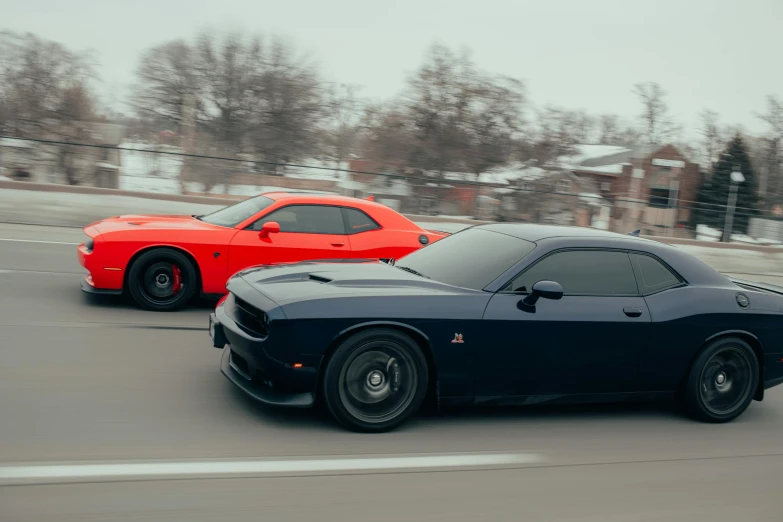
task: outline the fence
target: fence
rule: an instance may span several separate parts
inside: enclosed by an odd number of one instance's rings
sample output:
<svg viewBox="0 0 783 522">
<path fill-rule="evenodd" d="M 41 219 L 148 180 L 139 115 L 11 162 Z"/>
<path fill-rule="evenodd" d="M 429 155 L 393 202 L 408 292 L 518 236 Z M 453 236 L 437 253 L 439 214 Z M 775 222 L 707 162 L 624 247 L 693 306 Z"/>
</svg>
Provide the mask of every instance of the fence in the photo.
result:
<svg viewBox="0 0 783 522">
<path fill-rule="evenodd" d="M 249 157 L 226 157 L 185 153 L 175 146 L 125 141 L 122 145 L 100 145 L 47 140 L 0 137 L 0 174 L 10 179 L 96 186 L 131 191 L 214 196 L 237 199 L 271 191 L 305 191 L 361 197 L 374 196 L 376 201 L 408 214 L 441 215 L 485 220 L 532 222 L 583 226 L 627 232 L 641 228 L 643 234 L 688 237 L 696 237 L 692 214 L 696 209 L 721 221 L 725 211 L 725 205 L 705 205 L 690 201 L 647 201 L 611 193 L 595 180 L 577 177 L 565 170 L 533 168 L 504 173 L 495 172 L 478 176 L 462 173 L 429 173 L 414 169 L 380 169 L 376 171 L 351 168 L 357 162 L 329 162 L 314 160 L 303 164 L 257 161 Z M 752 209 L 736 208 L 735 220 L 751 220 L 750 236 L 783 241 L 783 225 L 777 228 L 756 217 L 758 212 Z M 714 229 L 708 234 L 703 226 L 701 235 L 720 234 Z"/>
</svg>

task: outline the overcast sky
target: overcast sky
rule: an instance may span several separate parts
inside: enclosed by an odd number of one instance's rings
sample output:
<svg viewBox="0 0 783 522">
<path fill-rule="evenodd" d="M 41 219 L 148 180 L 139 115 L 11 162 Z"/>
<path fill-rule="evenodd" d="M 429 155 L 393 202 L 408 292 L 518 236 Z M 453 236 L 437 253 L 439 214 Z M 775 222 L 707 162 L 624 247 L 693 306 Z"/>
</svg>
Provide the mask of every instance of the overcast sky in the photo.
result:
<svg viewBox="0 0 783 522">
<path fill-rule="evenodd" d="M 328 80 L 362 85 L 365 97 L 384 98 L 398 94 L 405 79 L 421 61 L 426 47 L 437 41 L 453 47 L 469 47 L 480 69 L 524 79 L 534 104 L 551 103 L 596 113 L 611 112 L 630 118 L 638 113 L 638 102 L 630 90 L 635 82 L 657 81 L 668 91 L 671 113 L 695 136 L 699 112 L 707 107 L 719 112 L 723 123 L 738 124 L 755 134 L 765 128 L 754 115 L 764 109 L 766 94 L 783 97 L 783 0 L 389 0 L 122 0 L 0 0 L 0 29 L 34 33 L 77 50 L 93 49 L 99 61 L 104 93 L 112 92 L 121 99 L 133 77 L 139 54 L 148 47 L 171 39 L 188 38 L 204 29 L 231 30 L 284 36 L 317 60 Z"/>
</svg>

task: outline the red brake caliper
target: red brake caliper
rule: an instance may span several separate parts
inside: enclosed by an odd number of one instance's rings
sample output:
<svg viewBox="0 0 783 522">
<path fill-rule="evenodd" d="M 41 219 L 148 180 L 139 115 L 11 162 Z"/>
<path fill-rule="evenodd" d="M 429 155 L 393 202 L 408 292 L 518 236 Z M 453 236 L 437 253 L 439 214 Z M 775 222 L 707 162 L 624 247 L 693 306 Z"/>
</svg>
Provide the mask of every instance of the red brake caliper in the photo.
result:
<svg viewBox="0 0 783 522">
<path fill-rule="evenodd" d="M 172 265 L 173 277 L 173 294 L 176 295 L 180 290 L 182 286 L 181 275 L 181 271 L 176 265 Z"/>
</svg>

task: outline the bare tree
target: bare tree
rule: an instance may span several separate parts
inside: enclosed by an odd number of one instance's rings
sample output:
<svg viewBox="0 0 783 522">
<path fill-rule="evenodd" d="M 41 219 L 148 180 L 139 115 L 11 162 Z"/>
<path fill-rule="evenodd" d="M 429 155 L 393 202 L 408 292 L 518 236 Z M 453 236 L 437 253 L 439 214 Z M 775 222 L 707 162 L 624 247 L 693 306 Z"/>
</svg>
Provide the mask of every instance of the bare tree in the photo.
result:
<svg viewBox="0 0 783 522">
<path fill-rule="evenodd" d="M 434 45 L 429 50 L 423 64 L 409 81 L 405 111 L 409 118 L 412 135 L 409 164 L 441 174 L 450 169 L 469 171 L 477 176 L 508 161 L 524 124 L 523 114 L 526 97 L 523 82 L 507 77 L 490 75 L 477 71 L 467 52 L 456 53 L 441 45 Z"/>
<path fill-rule="evenodd" d="M 445 46 L 436 44 L 429 49 L 424 62 L 417 72 L 409 81 L 406 111 L 411 119 L 414 132 L 414 140 L 410 163 L 425 170 L 434 171 L 441 175 L 450 169 L 459 168 L 466 145 L 465 124 L 476 78 L 476 72 L 473 64 L 466 52 L 456 54 Z"/>
<path fill-rule="evenodd" d="M 195 69 L 201 102 L 198 106 L 201 126 L 211 140 L 221 146 L 225 154 L 235 155 L 243 149 L 243 141 L 249 129 L 256 100 L 254 91 L 259 80 L 260 70 L 263 64 L 263 53 L 260 38 L 245 39 L 238 33 L 227 34 L 221 41 L 215 34 L 203 33 L 196 41 L 194 55 Z"/>
<path fill-rule="evenodd" d="M 547 105 L 538 111 L 537 118 L 537 131 L 532 148 L 532 156 L 540 165 L 555 164 L 560 157 L 571 154 L 574 150 L 574 146 L 583 142 L 584 134 L 584 129 L 578 113 L 557 106 Z"/>
<path fill-rule="evenodd" d="M 18 136 L 39 136 L 43 130 L 53 131 L 57 129 L 58 122 L 69 121 L 86 115 L 74 112 L 75 107 L 65 98 L 78 90 L 82 100 L 93 95 L 89 91 L 89 82 L 95 75 L 88 53 L 74 53 L 58 43 L 44 40 L 32 34 L 19 34 L 8 32 L 1 32 L 0 37 L 0 96 L 4 105 L 5 125 L 6 131 Z M 70 106 L 66 112 L 64 106 Z"/>
<path fill-rule="evenodd" d="M 185 41 L 177 40 L 151 48 L 143 54 L 136 72 L 137 81 L 130 101 L 139 116 L 163 126 L 171 126 L 180 136 L 186 133 L 186 129 L 197 105 L 201 102 L 198 97 L 200 89 L 196 72 L 194 50 Z"/>
<path fill-rule="evenodd" d="M 385 106 L 376 104 L 365 107 L 360 127 L 359 149 L 362 155 L 380 164 L 404 168 L 413 154 L 415 136 L 416 130 L 408 114 L 402 109 L 398 103 L 391 103 Z"/>
<path fill-rule="evenodd" d="M 764 136 L 765 150 L 759 162 L 759 193 L 763 202 L 771 202 L 780 203 L 781 190 L 783 187 L 783 102 L 774 96 L 768 96 L 766 112 L 757 116 L 768 124 L 768 130 Z"/>
<path fill-rule="evenodd" d="M 363 108 L 362 103 L 356 96 L 357 87 L 343 84 L 331 89 L 327 95 L 325 126 L 323 130 L 323 143 L 326 155 L 333 160 L 338 167 L 349 155 L 357 145 L 357 141 L 361 131 L 361 123 L 363 115 Z"/>
<path fill-rule="evenodd" d="M 710 169 L 713 164 L 718 161 L 721 152 L 725 146 L 727 139 L 720 127 L 717 113 L 710 110 L 705 110 L 700 114 L 701 124 L 701 132 L 702 138 L 701 142 L 702 162 L 705 168 Z"/>
<path fill-rule="evenodd" d="M 620 130 L 620 125 L 618 116 L 613 114 L 602 114 L 598 120 L 598 143 L 601 144 L 612 145 L 616 144 L 619 138 Z"/>
<path fill-rule="evenodd" d="M 524 125 L 523 110 L 525 99 L 524 86 L 520 81 L 505 77 L 493 78 L 479 78 L 469 106 L 465 124 L 466 136 L 466 147 L 463 153 L 463 161 L 466 168 L 476 175 L 477 180 L 482 173 L 508 162 Z"/>
<path fill-rule="evenodd" d="M 93 139 L 85 123 L 98 119 L 95 97 L 90 85 L 95 77 L 93 65 L 89 53 L 76 53 L 55 42 L 44 40 L 32 34 L 18 34 L 6 32 L 0 34 L 0 100 L 2 100 L 3 130 L 16 136 L 44 138 L 56 141 L 90 143 Z M 68 184 L 78 184 L 90 173 L 89 162 L 83 157 L 85 151 L 78 151 L 69 145 L 39 146 L 39 154 L 44 161 L 50 155 L 48 163 L 61 173 Z"/>
<path fill-rule="evenodd" d="M 652 82 L 635 84 L 633 91 L 639 98 L 643 106 L 642 112 L 639 116 L 643 129 L 644 140 L 649 144 L 659 144 L 674 139 L 680 128 L 671 118 L 668 113 L 668 107 L 665 101 L 666 93 L 658 83 Z"/>
<path fill-rule="evenodd" d="M 263 62 L 254 91 L 254 103 L 251 127 L 251 149 L 267 162 L 284 163 L 311 157 L 318 152 L 321 122 L 325 115 L 322 83 L 315 66 L 307 60 L 296 56 L 293 49 L 281 40 L 273 40 Z"/>
</svg>

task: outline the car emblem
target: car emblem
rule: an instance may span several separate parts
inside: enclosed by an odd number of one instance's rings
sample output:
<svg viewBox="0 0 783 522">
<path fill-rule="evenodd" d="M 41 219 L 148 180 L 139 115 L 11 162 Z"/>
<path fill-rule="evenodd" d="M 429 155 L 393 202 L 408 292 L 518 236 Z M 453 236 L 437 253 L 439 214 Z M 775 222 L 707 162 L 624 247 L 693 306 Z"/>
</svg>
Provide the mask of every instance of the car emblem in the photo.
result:
<svg viewBox="0 0 783 522">
<path fill-rule="evenodd" d="M 450 342 L 455 343 L 463 343 L 463 335 L 461 334 L 455 333 L 455 338 Z"/>
</svg>

